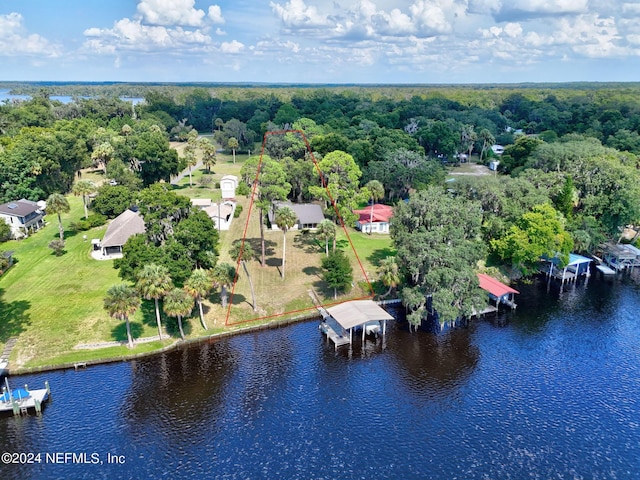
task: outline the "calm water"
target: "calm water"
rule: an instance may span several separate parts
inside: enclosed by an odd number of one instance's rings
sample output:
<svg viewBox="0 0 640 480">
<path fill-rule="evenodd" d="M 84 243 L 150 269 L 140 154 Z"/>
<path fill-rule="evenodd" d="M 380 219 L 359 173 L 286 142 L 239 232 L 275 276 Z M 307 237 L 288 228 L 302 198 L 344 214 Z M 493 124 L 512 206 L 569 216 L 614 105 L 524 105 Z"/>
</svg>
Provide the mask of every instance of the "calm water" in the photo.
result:
<svg viewBox="0 0 640 480">
<path fill-rule="evenodd" d="M 315 322 L 231 338 L 135 362 L 12 378 L 13 386 L 27 382 L 35 389 L 49 379 L 54 394 L 42 417 L 0 418 L 0 451 L 42 453 L 42 464 L 0 466 L 1 478 L 39 479 L 62 478 L 174 478 L 285 479 L 386 478 L 487 479 L 562 478 L 640 479 L 640 287 L 625 281 L 602 282 L 594 279 L 560 295 L 556 286 L 548 294 L 544 285 L 523 286 L 517 313 L 492 320 L 476 321 L 468 327 L 436 336 L 426 333 L 411 334 L 394 324 L 383 351 L 381 341 L 337 352 L 322 339 Z M 45 454 L 59 452 L 95 454 L 102 464 L 45 464 Z M 108 455 L 124 455 L 125 465 L 106 464 Z"/>
<path fill-rule="evenodd" d="M 27 100 L 31 98 L 29 95 L 21 95 L 11 94 L 9 90 L 3 89 L 5 90 L 0 90 L 0 105 L 5 101 L 22 100 Z M 64 96 L 52 95 L 49 99 L 59 101 L 65 104 L 71 103 L 74 99 L 70 96 Z M 120 97 L 121 100 L 128 101 L 135 105 L 144 102 L 144 98 L 140 97 Z"/>
</svg>

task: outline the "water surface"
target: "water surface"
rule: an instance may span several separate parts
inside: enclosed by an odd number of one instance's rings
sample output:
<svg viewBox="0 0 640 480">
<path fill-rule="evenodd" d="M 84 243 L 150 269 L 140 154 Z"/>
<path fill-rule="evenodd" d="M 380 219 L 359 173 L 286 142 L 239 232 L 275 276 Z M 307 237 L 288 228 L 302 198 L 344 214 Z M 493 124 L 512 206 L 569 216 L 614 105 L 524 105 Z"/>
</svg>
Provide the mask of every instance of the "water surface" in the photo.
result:
<svg viewBox="0 0 640 480">
<path fill-rule="evenodd" d="M 0 418 L 0 452 L 95 452 L 103 464 L 47 464 L 1 467 L 7 478 L 38 479 L 61 478 L 285 478 L 290 479 L 379 478 L 493 479 L 552 478 L 640 479 L 640 288 L 627 280 L 601 281 L 594 279 L 560 293 L 555 286 L 548 293 L 543 283 L 523 287 L 516 313 L 470 323 L 469 327 L 435 335 L 422 332 L 411 334 L 400 325 L 393 325 L 386 340 L 336 351 L 326 343 L 313 322 L 221 340 L 138 361 L 14 378 L 12 384 L 29 383 L 34 389 L 49 379 L 54 396 L 41 417 Z M 106 464 L 108 454 L 124 456 L 125 465 Z"/>
</svg>

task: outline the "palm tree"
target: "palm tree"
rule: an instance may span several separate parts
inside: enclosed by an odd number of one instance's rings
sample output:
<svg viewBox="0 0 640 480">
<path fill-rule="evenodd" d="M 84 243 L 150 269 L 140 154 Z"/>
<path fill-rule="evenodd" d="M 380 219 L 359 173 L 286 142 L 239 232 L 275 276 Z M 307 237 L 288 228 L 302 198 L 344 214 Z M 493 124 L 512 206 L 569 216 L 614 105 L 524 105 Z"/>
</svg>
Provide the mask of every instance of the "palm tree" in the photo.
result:
<svg viewBox="0 0 640 480">
<path fill-rule="evenodd" d="M 230 137 L 228 141 L 228 148 L 232 150 L 233 156 L 233 162 L 235 165 L 236 161 L 236 150 L 239 146 L 239 144 L 238 140 L 234 137 Z"/>
<path fill-rule="evenodd" d="M 277 209 L 275 216 L 275 222 L 278 226 L 283 232 L 283 247 L 282 270 L 281 275 L 283 280 L 285 277 L 285 267 L 286 245 L 286 232 L 290 229 L 296 224 L 297 220 L 297 216 L 295 212 L 290 206 L 284 206 Z"/>
<path fill-rule="evenodd" d="M 182 322 L 182 318 L 190 314 L 193 308 L 194 302 L 193 298 L 184 290 L 179 288 L 174 288 L 165 296 L 163 304 L 163 309 L 166 314 L 172 317 L 177 317 L 180 334 L 182 339 L 185 339 Z"/>
<path fill-rule="evenodd" d="M 201 268 L 196 268 L 186 282 L 184 288 L 187 293 L 196 300 L 199 308 L 199 314 L 202 326 L 207 331 L 207 327 L 205 322 L 203 313 L 202 300 L 209 292 L 212 287 L 212 279 L 210 274 L 208 271 Z"/>
<path fill-rule="evenodd" d="M 381 261 L 377 272 L 380 280 L 384 286 L 388 287 L 388 291 L 383 295 L 379 298 L 384 298 L 390 294 L 392 290 L 398 286 L 401 280 L 399 270 L 395 257 L 386 257 Z"/>
<path fill-rule="evenodd" d="M 229 253 L 234 261 L 241 263 L 246 274 L 250 285 L 253 307 L 254 312 L 257 311 L 257 307 L 253 283 L 246 264 L 246 261 L 251 260 L 255 255 L 254 251 L 250 243 L 245 241 L 245 242 L 236 241 L 232 246 Z"/>
<path fill-rule="evenodd" d="M 385 193 L 383 184 L 377 180 L 371 180 L 365 186 L 369 193 L 372 202 L 371 207 L 370 213 L 369 232 L 370 236 L 372 232 L 373 216 L 374 206 L 375 202 L 383 198 Z"/>
<path fill-rule="evenodd" d="M 57 214 L 59 230 L 60 241 L 64 243 L 64 230 L 61 219 L 61 213 L 66 213 L 70 211 L 70 206 L 66 198 L 62 194 L 58 193 L 52 193 L 46 201 L 46 209 L 48 213 L 53 213 Z"/>
<path fill-rule="evenodd" d="M 194 128 L 187 134 L 187 144 L 184 150 L 185 160 L 187 165 L 189 169 L 189 186 L 192 187 L 192 167 L 196 165 L 198 161 L 195 154 L 198 143 L 197 141 L 198 137 L 198 133 Z"/>
<path fill-rule="evenodd" d="M 129 317 L 134 314 L 139 307 L 141 302 L 137 292 L 133 287 L 123 283 L 111 287 L 107 292 L 104 302 L 104 307 L 112 318 L 125 321 L 129 348 L 133 348 L 133 341 L 130 328 Z"/>
<path fill-rule="evenodd" d="M 495 139 L 489 130 L 485 128 L 480 131 L 478 135 L 478 139 L 482 141 L 482 147 L 480 157 L 480 162 L 482 162 L 483 157 L 488 148 L 495 143 Z"/>
<path fill-rule="evenodd" d="M 216 150 L 214 145 L 206 138 L 202 138 L 200 141 L 199 146 L 202 152 L 202 159 L 203 165 L 207 168 L 207 172 L 211 174 L 211 167 L 216 164 Z"/>
<path fill-rule="evenodd" d="M 91 155 L 91 159 L 93 160 L 95 165 L 99 168 L 101 167 L 106 175 L 106 167 L 109 160 L 114 156 L 115 150 L 113 146 L 107 141 L 103 142 L 94 149 Z"/>
<path fill-rule="evenodd" d="M 219 132 L 221 130 L 223 125 L 224 125 L 224 121 L 220 118 L 216 118 L 214 122 L 215 126 L 218 127 Z"/>
<path fill-rule="evenodd" d="M 223 308 L 227 308 L 227 301 L 228 297 L 227 288 L 231 285 L 235 278 L 236 274 L 236 268 L 232 265 L 228 263 L 218 263 L 213 269 L 212 275 L 214 281 L 221 289 L 220 298 L 221 296 L 221 304 Z"/>
<path fill-rule="evenodd" d="M 168 270 L 165 266 L 151 263 L 144 266 L 137 276 L 137 287 L 141 295 L 148 300 L 153 299 L 155 304 L 155 311 L 159 338 L 162 339 L 161 320 L 159 306 L 159 299 L 166 295 L 173 287 L 173 284 Z"/>
<path fill-rule="evenodd" d="M 325 244 L 325 251 L 327 257 L 329 254 L 328 244 L 330 239 L 333 239 L 333 249 L 335 252 L 336 227 L 335 223 L 328 219 L 323 219 L 318 225 L 316 229 L 316 235 L 319 239 L 324 240 Z"/>
<path fill-rule="evenodd" d="M 84 217 L 86 220 L 88 217 L 88 195 L 96 191 L 96 186 L 92 181 L 88 180 L 78 180 L 73 186 L 72 191 L 74 195 L 82 197 L 84 209 L 85 216 Z"/>
</svg>

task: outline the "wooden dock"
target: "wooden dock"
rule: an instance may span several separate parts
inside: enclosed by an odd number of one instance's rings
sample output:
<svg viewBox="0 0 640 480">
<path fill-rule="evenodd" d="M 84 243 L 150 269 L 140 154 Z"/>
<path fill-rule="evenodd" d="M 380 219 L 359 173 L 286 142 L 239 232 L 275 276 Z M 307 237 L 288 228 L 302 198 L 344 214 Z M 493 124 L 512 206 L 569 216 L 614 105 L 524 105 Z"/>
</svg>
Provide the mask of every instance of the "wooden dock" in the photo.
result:
<svg viewBox="0 0 640 480">
<path fill-rule="evenodd" d="M 12 391 L 4 388 L 5 392 L 0 398 L 0 413 L 12 412 L 16 416 L 29 414 L 31 410 L 40 416 L 43 404 L 50 399 L 50 389 L 47 381 L 45 383 L 45 389 L 29 390 L 27 386 Z"/>
<path fill-rule="evenodd" d="M 479 311 L 479 312 L 474 310 L 471 316 L 474 317 L 478 317 L 483 316 L 487 314 L 497 313 L 499 308 L 493 305 L 487 305 L 483 310 Z"/>
<path fill-rule="evenodd" d="M 596 267 L 602 274 L 607 275 L 612 275 L 616 274 L 616 271 L 612 269 L 605 265 L 597 265 Z"/>
</svg>

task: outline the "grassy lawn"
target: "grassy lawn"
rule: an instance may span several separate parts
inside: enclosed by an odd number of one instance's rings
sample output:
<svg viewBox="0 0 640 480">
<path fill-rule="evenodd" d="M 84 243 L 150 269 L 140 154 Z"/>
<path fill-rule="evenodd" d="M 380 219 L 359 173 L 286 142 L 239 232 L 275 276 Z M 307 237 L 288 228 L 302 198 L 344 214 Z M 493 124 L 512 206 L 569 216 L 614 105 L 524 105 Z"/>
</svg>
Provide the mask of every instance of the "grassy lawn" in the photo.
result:
<svg viewBox="0 0 640 480">
<path fill-rule="evenodd" d="M 103 308 L 103 300 L 108 287 L 120 282 L 112 261 L 98 261 L 90 258 L 91 238 L 102 238 L 106 227 L 78 233 L 66 232 L 66 254 L 57 258 L 48 247 L 48 243 L 58 236 L 57 219 L 53 216 L 47 216 L 48 226 L 23 241 L 12 241 L 2 245 L 3 250 L 13 250 L 17 262 L 0 280 L 0 347 L 4 345 L 9 338 L 17 335 L 18 339 L 10 358 L 13 367 L 28 367 L 60 363 L 63 355 L 69 355 L 77 344 L 122 340 L 127 339 L 124 324 L 112 319 Z M 141 309 L 132 319 L 132 330 L 135 337 L 150 336 L 158 333 L 153 327 L 154 321 L 148 310 Z M 84 214 L 80 197 L 69 196 L 71 212 L 63 216 L 63 223 L 67 228 L 71 221 L 77 221 Z M 90 354 L 86 351 L 73 352 L 72 357 L 82 359 Z"/>
<path fill-rule="evenodd" d="M 83 232 L 65 231 L 66 253 L 58 258 L 47 246 L 58 234 L 56 215 L 49 215 L 47 226 L 26 240 L 3 243 L 2 249 L 13 251 L 16 264 L 0 278 L 0 352 L 10 337 L 18 337 L 10 358 L 12 368 L 25 368 L 127 356 L 156 350 L 179 339 L 176 320 L 163 318 L 163 325 L 173 338 L 159 342 L 139 343 L 131 350 L 124 346 L 90 349 L 76 349 L 78 345 L 126 340 L 125 324 L 109 317 L 102 304 L 108 287 L 121 282 L 111 260 L 99 261 L 91 258 L 91 238 L 103 238 L 106 226 Z M 283 232 L 266 230 L 266 267 L 261 267 L 259 260 L 248 261 L 248 268 L 255 287 L 257 311 L 253 311 L 251 293 L 245 272 L 241 269 L 236 286 L 229 321 L 233 326 L 224 326 L 228 310 L 221 307 L 219 292 L 213 292 L 204 302 L 205 320 L 209 328 L 205 331 L 200 324 L 196 307 L 191 318 L 183 320 L 185 333 L 192 338 L 238 328 L 239 321 L 244 326 L 266 321 L 251 322 L 262 317 L 279 316 L 285 313 L 314 307 L 309 292 L 314 290 L 325 303 L 333 303 L 333 292 L 322 282 L 321 259 L 324 254 L 324 244 L 316 240 L 312 232 L 290 231 L 287 235 L 285 280 L 281 275 Z M 374 282 L 376 268 L 382 258 L 395 254 L 388 235 L 364 235 L 350 228 L 349 234 L 370 282 Z M 235 164 L 230 156 L 219 154 L 211 173 L 215 183 L 206 188 L 199 185 L 189 188 L 187 176 L 174 188 L 181 194 L 193 198 L 220 198 L 219 190 L 213 187 L 226 174 L 238 175 L 247 155 L 237 155 Z M 233 241 L 243 237 L 249 211 L 249 198 L 237 196 L 237 200 L 244 210 L 233 222 L 229 231 L 222 231 L 220 237 L 220 261 L 234 263 L 228 253 Z M 149 337 L 157 335 L 153 302 L 143 301 L 142 307 L 130 318 L 134 338 Z M 354 274 L 353 288 L 337 300 L 363 297 L 369 293 L 365 287 L 365 276 L 357 263 L 345 235 L 342 231 L 338 237 L 338 245 L 351 257 Z M 261 251 L 258 211 L 254 209 L 247 225 L 246 236 L 258 257 Z M 80 197 L 68 196 L 71 212 L 62 216 L 65 229 L 84 215 Z M 82 178 L 101 180 L 101 173 L 83 172 Z M 202 176 L 204 167 L 193 172 L 194 183 Z"/>
</svg>

